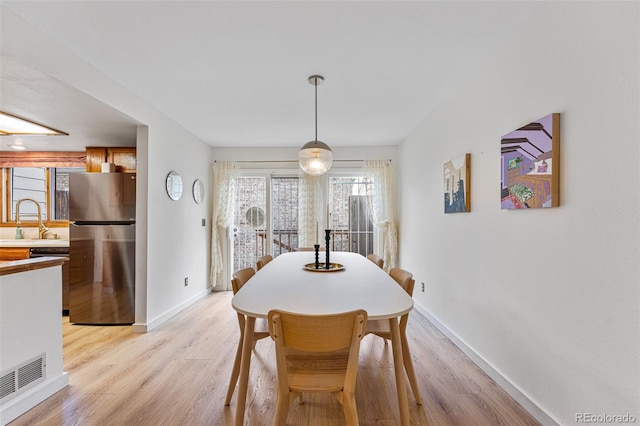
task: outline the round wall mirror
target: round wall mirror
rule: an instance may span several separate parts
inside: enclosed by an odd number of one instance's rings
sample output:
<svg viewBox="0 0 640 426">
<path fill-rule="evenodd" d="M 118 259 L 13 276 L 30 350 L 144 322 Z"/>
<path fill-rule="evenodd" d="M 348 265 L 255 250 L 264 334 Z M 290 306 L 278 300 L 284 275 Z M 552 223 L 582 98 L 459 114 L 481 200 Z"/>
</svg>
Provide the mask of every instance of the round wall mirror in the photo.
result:
<svg viewBox="0 0 640 426">
<path fill-rule="evenodd" d="M 193 184 L 192 191 L 194 201 L 198 204 L 199 204 L 203 201 L 204 197 L 204 186 L 203 182 L 199 179 L 196 179 Z"/>
<path fill-rule="evenodd" d="M 182 179 L 179 173 L 175 172 L 176 171 L 171 171 L 166 178 L 166 188 L 168 196 L 173 200 L 178 200 L 181 198 L 183 191 L 183 186 Z"/>
</svg>

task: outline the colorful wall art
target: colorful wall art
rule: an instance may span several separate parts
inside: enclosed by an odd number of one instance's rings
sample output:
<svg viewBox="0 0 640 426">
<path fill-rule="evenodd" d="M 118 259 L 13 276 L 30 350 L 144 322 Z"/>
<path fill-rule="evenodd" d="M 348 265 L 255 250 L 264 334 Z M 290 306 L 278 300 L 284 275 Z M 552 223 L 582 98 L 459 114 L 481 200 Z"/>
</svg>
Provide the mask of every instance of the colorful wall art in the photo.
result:
<svg viewBox="0 0 640 426">
<path fill-rule="evenodd" d="M 454 158 L 444 164 L 444 213 L 470 212 L 470 155 L 468 153 Z"/>
<path fill-rule="evenodd" d="M 553 113 L 504 135 L 501 139 L 501 209 L 540 208 L 555 207 L 559 205 L 559 175 L 560 113 Z"/>
</svg>

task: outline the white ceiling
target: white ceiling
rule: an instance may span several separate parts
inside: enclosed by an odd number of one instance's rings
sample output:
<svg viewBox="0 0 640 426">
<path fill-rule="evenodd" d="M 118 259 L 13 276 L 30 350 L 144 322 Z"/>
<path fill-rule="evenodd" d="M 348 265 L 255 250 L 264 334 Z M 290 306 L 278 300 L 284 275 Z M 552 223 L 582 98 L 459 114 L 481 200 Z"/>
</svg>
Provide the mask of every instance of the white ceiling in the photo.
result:
<svg viewBox="0 0 640 426">
<path fill-rule="evenodd" d="M 137 121 L 49 76 L 16 58 L 3 55 L 0 59 L 1 80 L 0 85 L 0 110 L 24 118 L 67 132 L 70 136 L 4 136 L 0 138 L 0 150 L 9 150 L 8 145 L 22 145 L 30 151 L 84 151 L 85 146 L 135 146 Z"/>
<path fill-rule="evenodd" d="M 314 88 L 306 79 L 313 74 L 323 75 L 326 81 L 318 87 L 318 138 L 334 146 L 395 145 L 401 142 L 438 103 L 450 94 L 524 22 L 535 3 L 499 1 L 377 2 L 339 1 L 322 2 L 300 1 L 281 2 L 213 1 L 1 1 L 3 6 L 80 56 L 160 110 L 211 146 L 260 147 L 297 147 L 314 138 Z M 33 69 L 29 65 L 3 58 L 1 108 L 7 112 L 39 119 L 46 124 L 70 133 L 70 142 L 80 132 L 102 131 L 101 137 L 114 138 L 112 145 L 125 144 L 135 130 L 136 121 Z M 121 123 L 121 130 L 114 130 L 115 123 Z"/>
</svg>

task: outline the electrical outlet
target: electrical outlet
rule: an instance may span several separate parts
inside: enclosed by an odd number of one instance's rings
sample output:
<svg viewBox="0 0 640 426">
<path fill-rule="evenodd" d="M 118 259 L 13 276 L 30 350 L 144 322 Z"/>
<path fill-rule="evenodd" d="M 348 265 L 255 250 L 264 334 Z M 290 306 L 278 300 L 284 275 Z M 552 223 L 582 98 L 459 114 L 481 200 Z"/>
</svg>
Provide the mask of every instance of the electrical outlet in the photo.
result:
<svg viewBox="0 0 640 426">
<path fill-rule="evenodd" d="M 185 277 L 184 280 L 184 285 L 185 287 L 188 286 L 188 277 Z"/>
<path fill-rule="evenodd" d="M 424 292 L 425 290 L 425 283 L 423 282 L 421 282 L 421 291 Z"/>
<path fill-rule="evenodd" d="M 206 219 L 203 218 L 201 221 L 201 226 L 204 226 L 202 227 L 206 226 Z"/>
</svg>

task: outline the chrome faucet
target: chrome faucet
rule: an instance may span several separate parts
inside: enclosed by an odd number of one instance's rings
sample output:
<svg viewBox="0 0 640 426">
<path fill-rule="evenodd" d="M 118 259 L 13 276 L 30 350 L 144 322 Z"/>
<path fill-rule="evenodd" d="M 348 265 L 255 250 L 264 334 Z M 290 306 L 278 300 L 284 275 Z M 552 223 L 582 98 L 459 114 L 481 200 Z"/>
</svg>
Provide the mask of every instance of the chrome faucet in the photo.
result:
<svg viewBox="0 0 640 426">
<path fill-rule="evenodd" d="M 20 206 L 22 202 L 27 201 L 31 201 L 36 205 L 37 209 L 38 222 L 39 234 L 39 239 L 43 239 L 45 234 L 49 229 L 45 226 L 42 220 L 41 206 L 36 200 L 29 198 L 25 198 L 17 201 L 16 206 L 16 224 L 19 225 L 21 224 L 20 217 Z"/>
</svg>

